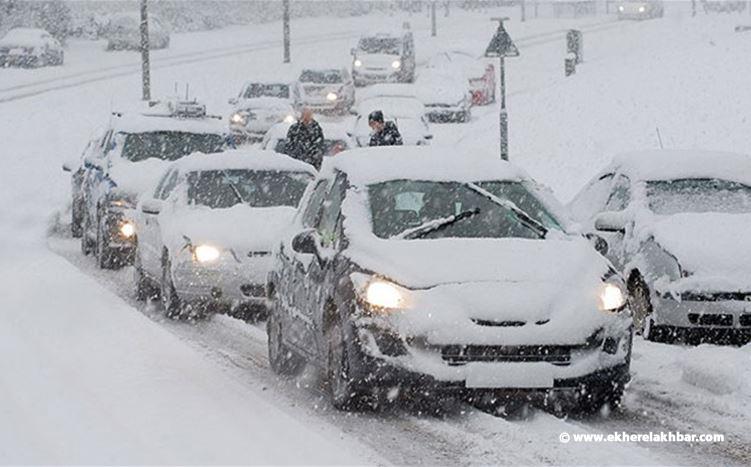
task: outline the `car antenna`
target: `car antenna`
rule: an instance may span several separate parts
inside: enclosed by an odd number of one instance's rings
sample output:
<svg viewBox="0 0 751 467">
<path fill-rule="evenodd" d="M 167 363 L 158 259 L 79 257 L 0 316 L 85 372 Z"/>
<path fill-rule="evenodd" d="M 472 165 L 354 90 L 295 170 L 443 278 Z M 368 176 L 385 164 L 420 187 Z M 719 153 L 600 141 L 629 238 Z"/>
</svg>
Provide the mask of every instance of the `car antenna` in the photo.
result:
<svg viewBox="0 0 751 467">
<path fill-rule="evenodd" d="M 664 149 L 664 147 L 660 131 L 659 126 L 656 126 L 656 132 L 660 148 L 660 149 Z"/>
<path fill-rule="evenodd" d="M 189 83 L 186 82 L 185 89 L 185 100 L 188 101 L 189 101 Z"/>
</svg>

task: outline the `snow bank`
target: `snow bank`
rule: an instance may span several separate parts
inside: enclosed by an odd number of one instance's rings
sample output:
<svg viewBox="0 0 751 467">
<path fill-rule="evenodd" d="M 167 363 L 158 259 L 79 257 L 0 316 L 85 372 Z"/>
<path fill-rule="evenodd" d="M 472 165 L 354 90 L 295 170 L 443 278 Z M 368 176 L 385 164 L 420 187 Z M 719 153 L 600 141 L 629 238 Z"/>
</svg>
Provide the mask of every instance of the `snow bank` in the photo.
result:
<svg viewBox="0 0 751 467">
<path fill-rule="evenodd" d="M 690 385 L 718 395 L 739 394 L 747 397 L 751 396 L 751 344 L 741 349 L 703 345 L 688 351 L 680 358 L 679 363 L 681 370 L 681 380 Z"/>
</svg>

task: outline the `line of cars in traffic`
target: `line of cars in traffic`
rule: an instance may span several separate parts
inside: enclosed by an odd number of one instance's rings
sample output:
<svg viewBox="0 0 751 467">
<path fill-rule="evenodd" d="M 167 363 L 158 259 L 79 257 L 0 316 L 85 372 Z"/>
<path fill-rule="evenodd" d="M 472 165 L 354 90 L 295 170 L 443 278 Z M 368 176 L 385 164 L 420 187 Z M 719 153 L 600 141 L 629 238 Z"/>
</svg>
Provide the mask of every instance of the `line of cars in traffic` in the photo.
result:
<svg viewBox="0 0 751 467">
<path fill-rule="evenodd" d="M 459 147 L 413 146 L 359 149 L 349 134 L 330 131 L 331 149 L 320 172 L 283 154 L 284 127 L 266 135 L 263 148 L 228 149 L 225 125 L 198 103 L 174 100 L 156 103 L 137 113 L 113 115 L 106 129 L 89 144 L 78 162 L 65 164 L 72 175 L 72 230 L 86 254 L 93 254 L 105 269 L 133 264 L 135 293 L 139 299 L 159 299 L 170 317 L 197 319 L 219 311 L 250 320 L 267 319 L 269 358 L 273 371 L 293 376 L 307 363 L 321 368 L 334 405 L 345 410 L 430 391 L 466 395 L 479 403 L 523 396 L 559 410 L 595 410 L 605 404 L 618 404 L 628 380 L 633 328 L 652 341 L 668 341 L 709 332 L 732 334 L 747 340 L 751 331 L 751 289 L 744 233 L 751 222 L 751 185 L 749 156 L 695 151 L 658 151 L 623 155 L 597 175 L 566 208 L 518 167 L 496 160 L 492 151 L 468 164 Z"/>
</svg>

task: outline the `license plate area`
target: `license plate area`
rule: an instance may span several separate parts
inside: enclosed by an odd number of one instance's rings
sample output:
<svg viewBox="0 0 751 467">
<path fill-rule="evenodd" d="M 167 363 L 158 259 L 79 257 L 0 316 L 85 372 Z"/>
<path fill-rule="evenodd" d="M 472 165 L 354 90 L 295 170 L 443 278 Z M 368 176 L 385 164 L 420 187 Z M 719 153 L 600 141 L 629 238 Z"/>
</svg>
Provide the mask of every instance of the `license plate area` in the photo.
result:
<svg viewBox="0 0 751 467">
<path fill-rule="evenodd" d="M 553 369 L 550 364 L 542 362 L 514 363 L 473 363 L 467 364 L 465 384 L 466 388 L 510 388 L 529 389 L 552 388 L 554 384 Z"/>
</svg>

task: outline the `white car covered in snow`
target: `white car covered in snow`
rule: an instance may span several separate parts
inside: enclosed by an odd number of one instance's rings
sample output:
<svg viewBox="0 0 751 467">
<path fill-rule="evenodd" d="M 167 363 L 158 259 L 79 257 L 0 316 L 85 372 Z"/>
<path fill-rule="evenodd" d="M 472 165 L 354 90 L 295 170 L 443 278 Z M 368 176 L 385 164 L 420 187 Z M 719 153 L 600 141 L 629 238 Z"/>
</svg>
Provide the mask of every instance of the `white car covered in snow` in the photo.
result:
<svg viewBox="0 0 751 467">
<path fill-rule="evenodd" d="M 635 19 L 639 20 L 662 17 L 664 14 L 664 2 L 661 0 L 627 0 L 618 3 L 617 8 L 618 18 L 622 20 L 625 19 Z"/>
<path fill-rule="evenodd" d="M 168 317 L 197 317 L 211 311 L 224 308 L 241 315 L 264 313 L 266 300 L 266 276 L 272 263 L 271 250 L 291 221 L 303 193 L 315 174 L 314 169 L 306 164 L 273 152 L 254 150 L 233 150 L 217 154 L 195 154 L 176 162 L 165 171 L 155 189 L 141 198 L 136 219 L 138 246 L 135 259 L 136 291 L 140 299 L 160 295 Z"/>
<path fill-rule="evenodd" d="M 349 71 L 344 68 L 333 68 L 331 69 L 304 69 L 301 73 L 295 87 L 295 103 L 297 108 L 307 107 L 317 112 L 328 112 L 347 113 L 355 102 L 355 86 Z"/>
<path fill-rule="evenodd" d="M 376 33 L 360 37 L 356 48 L 352 49 L 351 53 L 353 57 L 352 73 L 356 86 L 363 86 L 369 84 L 392 82 L 413 82 L 416 68 L 415 46 L 412 33 L 408 28 L 408 24 L 404 23 L 405 29 L 398 33 Z"/>
<path fill-rule="evenodd" d="M 349 134 L 347 127 L 340 123 L 324 122 L 319 122 L 324 138 L 324 156 L 334 156 L 343 151 L 356 147 L 356 143 Z M 264 137 L 262 143 L 263 149 L 272 151 L 283 154 L 287 154 L 287 135 L 291 124 L 283 122 L 276 125 L 269 130 Z"/>
<path fill-rule="evenodd" d="M 431 122 L 454 122 L 467 123 L 471 120 L 472 95 L 469 90 L 466 78 L 461 74 L 448 72 L 444 70 L 426 69 L 419 73 L 415 85 L 417 96 L 425 105 L 428 118 Z"/>
<path fill-rule="evenodd" d="M 372 131 L 368 122 L 368 117 L 370 113 L 377 110 L 382 111 L 386 120 L 391 120 L 395 122 L 401 134 L 404 145 L 428 145 L 433 137 L 428 124 L 425 106 L 420 100 L 413 96 L 395 95 L 382 95 L 375 97 L 369 97 L 361 100 L 357 107 L 357 117 L 351 133 L 359 146 L 368 146 Z"/>
<path fill-rule="evenodd" d="M 497 84 L 496 80 L 495 67 L 484 58 L 479 58 L 469 53 L 461 51 L 446 51 L 431 57 L 426 64 L 422 73 L 448 75 L 452 80 L 459 76 L 463 77 L 471 95 L 473 105 L 487 105 L 494 102 Z"/>
<path fill-rule="evenodd" d="M 51 65 L 62 65 L 64 61 L 64 53 L 63 48 L 59 41 L 46 31 L 41 29 L 27 28 L 13 28 L 0 39 L 0 67 L 9 66 L 37 67 Z"/>
<path fill-rule="evenodd" d="M 737 154 L 696 151 L 646 151 L 621 155 L 595 176 L 572 201 L 569 208 L 573 217 L 585 224 L 585 228 L 606 239 L 609 247 L 607 255 L 628 279 L 636 326 L 648 340 L 667 341 L 685 337 L 695 340 L 718 332 L 722 335 L 739 334 L 746 341 L 751 335 L 751 244 L 748 233 L 751 228 L 751 156 Z"/>
<path fill-rule="evenodd" d="M 231 99 L 230 103 L 234 106 L 229 118 L 229 124 L 230 132 L 236 142 L 240 143 L 250 140 L 259 141 L 271 127 L 280 122 L 294 123 L 296 114 L 290 99 L 290 90 L 289 85 L 281 83 L 246 83 L 238 97 Z"/>
<path fill-rule="evenodd" d="M 566 234 L 557 203 L 522 171 L 487 154 L 470 164 L 453 149 L 402 147 L 356 149 L 325 160 L 319 176 L 306 193 L 294 223 L 277 248 L 277 265 L 268 278 L 272 305 L 267 326 L 270 364 L 277 373 L 295 373 L 308 361 L 324 369 L 334 406 L 344 409 L 412 392 L 437 391 L 498 399 L 509 391 L 564 404 L 567 396 L 574 407 L 592 411 L 619 400 L 629 376 L 632 325 L 623 282 L 607 260 L 598 254 L 582 236 Z"/>
</svg>

